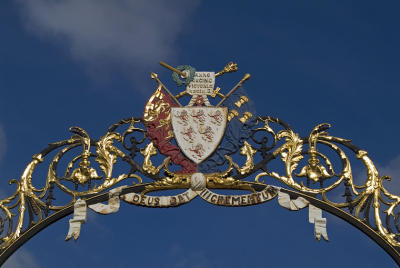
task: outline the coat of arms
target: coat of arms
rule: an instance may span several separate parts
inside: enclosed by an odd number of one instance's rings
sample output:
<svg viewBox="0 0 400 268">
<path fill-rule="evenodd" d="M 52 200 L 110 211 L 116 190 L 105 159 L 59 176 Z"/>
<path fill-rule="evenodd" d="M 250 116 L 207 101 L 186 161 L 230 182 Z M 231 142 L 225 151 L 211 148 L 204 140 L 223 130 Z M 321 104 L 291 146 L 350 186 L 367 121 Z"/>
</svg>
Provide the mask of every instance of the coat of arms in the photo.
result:
<svg viewBox="0 0 400 268">
<path fill-rule="evenodd" d="M 240 89 L 242 84 L 251 76 L 246 74 L 242 80 L 231 90 L 225 96 L 220 92 L 220 87 L 214 88 L 216 78 L 222 74 L 237 71 L 237 65 L 231 62 L 221 71 L 217 73 L 209 71 L 197 71 L 192 67 L 187 65 L 174 68 L 165 63 L 160 63 L 173 71 L 173 79 L 178 86 L 185 86 L 185 90 L 176 95 L 171 93 L 158 78 L 156 74 L 152 73 L 152 78 L 158 81 L 159 85 L 156 91 L 146 104 L 143 118 L 147 128 L 147 135 L 161 154 L 168 156 L 171 162 L 182 167 L 181 173 L 190 174 L 200 171 L 207 173 L 211 172 L 210 163 L 214 168 L 226 160 L 225 156 L 221 159 L 221 152 L 217 152 L 225 134 L 230 142 L 221 148 L 224 156 L 229 151 L 243 145 L 244 136 L 243 128 L 251 122 L 252 112 L 243 109 L 248 103 L 248 97 Z M 184 106 L 177 100 L 185 96 L 189 96 L 188 104 Z M 213 104 L 215 98 L 220 97 L 219 103 Z"/>
</svg>

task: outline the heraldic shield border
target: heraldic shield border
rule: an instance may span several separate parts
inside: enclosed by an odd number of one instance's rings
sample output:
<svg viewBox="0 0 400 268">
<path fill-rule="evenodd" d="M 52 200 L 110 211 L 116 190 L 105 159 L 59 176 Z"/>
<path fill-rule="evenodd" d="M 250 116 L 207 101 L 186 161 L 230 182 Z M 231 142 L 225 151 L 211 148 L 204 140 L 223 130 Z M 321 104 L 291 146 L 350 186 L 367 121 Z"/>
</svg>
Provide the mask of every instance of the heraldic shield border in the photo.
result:
<svg viewBox="0 0 400 268">
<path fill-rule="evenodd" d="M 78 239 L 89 208 L 99 214 L 117 213 L 121 201 L 134 205 L 152 208 L 174 207 L 186 204 L 196 197 L 214 205 L 235 207 L 256 205 L 276 199 L 281 206 L 292 211 L 308 209 L 308 220 L 313 225 L 315 239 L 328 240 L 327 223 L 321 212 L 326 211 L 343 219 L 365 233 L 380 246 L 400 265 L 400 196 L 391 193 L 382 183 L 390 177 L 380 173 L 366 151 L 352 144 L 350 140 L 331 135 L 327 132 L 331 125 L 325 123 L 315 126 L 306 137 L 301 136 L 286 123 L 278 118 L 270 116 L 257 116 L 252 102 L 242 86 L 251 76 L 247 74 L 225 95 L 219 87 L 214 88 L 215 79 L 222 75 L 237 71 L 237 64 L 230 62 L 219 72 L 197 72 L 192 66 L 186 65 L 174 67 L 162 62 L 163 66 L 171 70 L 176 87 L 183 86 L 187 89 L 174 96 L 153 72 L 150 77 L 156 81 L 157 87 L 145 106 L 143 116 L 122 119 L 109 127 L 103 136 L 93 140 L 83 128 L 70 127 L 72 134 L 69 138 L 51 144 L 33 156 L 18 180 L 9 180 L 16 190 L 12 195 L 0 201 L 0 265 L 23 244 L 47 226 L 68 215 L 72 214 L 65 240 Z M 191 110 L 224 111 L 220 131 L 224 134 L 213 142 L 203 159 L 192 159 L 186 149 L 187 144 L 179 140 L 184 137 L 175 120 L 174 111 L 187 111 Z M 353 161 L 358 161 L 365 167 L 365 178 L 354 178 L 352 167 Z M 34 175 L 38 169 L 43 169 L 47 175 L 41 187 L 36 186 Z M 176 190 L 173 195 L 163 195 L 163 190 Z M 115 169 L 116 163 L 124 163 L 125 169 Z M 188 97 L 189 104 L 185 107 L 179 102 Z M 219 189 L 229 190 L 221 193 Z M 264 183 L 266 178 L 271 184 Z"/>
</svg>

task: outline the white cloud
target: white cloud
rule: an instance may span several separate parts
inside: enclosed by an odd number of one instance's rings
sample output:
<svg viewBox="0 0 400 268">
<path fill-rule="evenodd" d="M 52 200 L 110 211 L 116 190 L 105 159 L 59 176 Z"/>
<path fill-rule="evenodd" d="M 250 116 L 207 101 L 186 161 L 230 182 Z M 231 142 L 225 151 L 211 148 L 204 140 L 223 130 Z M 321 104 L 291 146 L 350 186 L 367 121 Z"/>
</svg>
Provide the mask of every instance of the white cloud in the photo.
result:
<svg viewBox="0 0 400 268">
<path fill-rule="evenodd" d="M 376 161 L 374 163 L 377 169 L 379 176 L 389 176 L 392 180 L 384 180 L 383 183 L 384 187 L 391 193 L 396 195 L 400 195 L 400 154 L 388 162 L 383 164 Z M 355 183 L 358 185 L 364 185 L 368 178 L 367 169 L 363 165 L 361 169 L 353 170 L 353 174 L 355 179 Z"/>
<path fill-rule="evenodd" d="M 373 161 L 377 169 L 379 176 L 389 176 L 392 180 L 384 180 L 383 183 L 384 187 L 391 193 L 396 195 L 400 195 L 400 154 L 386 163 L 378 163 L 378 161 Z M 363 164 L 361 167 L 353 170 L 353 175 L 355 179 L 355 183 L 358 185 L 362 185 L 366 183 L 368 176 L 366 167 Z"/>
<path fill-rule="evenodd" d="M 391 193 L 396 195 L 400 195 L 400 155 L 399 155 L 385 165 L 381 167 L 377 166 L 380 177 L 386 175 L 391 177 L 391 181 L 388 181 L 384 183 L 385 188 Z"/>
<path fill-rule="evenodd" d="M 60 0 L 56 1 L 42 0 L 19 0 L 26 26 L 29 31 L 42 37 L 54 39 L 68 46 L 74 58 L 85 63 L 93 71 L 104 65 L 134 69 L 145 68 L 163 59 L 167 59 L 176 56 L 178 49 L 175 43 L 179 35 L 185 27 L 190 15 L 198 5 L 200 0 L 172 0 L 168 1 L 160 0 L 123 0 L 119 1 L 99 0 Z"/>
<path fill-rule="evenodd" d="M 28 251 L 24 249 L 18 249 L 4 264 L 2 267 L 7 268 L 27 268 L 25 267 L 34 268 L 39 268 L 41 267 L 38 263 L 35 257 Z"/>
</svg>

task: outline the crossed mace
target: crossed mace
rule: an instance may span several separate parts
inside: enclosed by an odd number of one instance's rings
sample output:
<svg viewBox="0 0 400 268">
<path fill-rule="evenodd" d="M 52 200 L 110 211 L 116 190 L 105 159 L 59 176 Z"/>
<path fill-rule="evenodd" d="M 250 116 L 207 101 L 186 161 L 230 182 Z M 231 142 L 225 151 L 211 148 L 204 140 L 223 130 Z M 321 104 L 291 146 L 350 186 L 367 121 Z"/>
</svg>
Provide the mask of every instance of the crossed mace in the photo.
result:
<svg viewBox="0 0 400 268">
<path fill-rule="evenodd" d="M 215 106 L 218 107 L 235 91 L 246 81 L 252 76 L 248 73 L 246 73 L 243 77 L 226 95 L 222 95 L 221 101 Z M 229 62 L 224 68 L 224 69 L 214 75 L 217 77 L 223 75 L 223 74 L 237 71 L 237 64 L 233 63 L 234 62 Z M 157 74 L 156 74 L 152 72 L 151 74 L 151 78 L 156 80 L 166 91 L 180 107 L 183 107 L 176 97 L 172 94 L 158 78 Z M 185 73 L 171 66 L 164 62 L 160 61 L 159 64 L 168 69 L 178 74 L 184 78 L 187 77 Z"/>
</svg>

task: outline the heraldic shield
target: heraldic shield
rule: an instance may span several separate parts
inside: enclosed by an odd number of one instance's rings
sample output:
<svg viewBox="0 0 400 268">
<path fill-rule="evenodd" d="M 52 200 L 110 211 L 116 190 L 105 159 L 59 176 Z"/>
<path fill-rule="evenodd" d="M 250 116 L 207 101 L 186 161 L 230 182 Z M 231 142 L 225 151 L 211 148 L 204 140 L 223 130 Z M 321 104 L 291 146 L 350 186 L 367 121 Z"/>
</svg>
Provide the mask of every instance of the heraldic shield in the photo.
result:
<svg viewBox="0 0 400 268">
<path fill-rule="evenodd" d="M 227 121 L 227 107 L 173 107 L 171 110 L 171 119 L 174 135 L 179 147 L 187 157 L 197 164 L 200 163 L 213 153 L 221 141 L 224 134 Z"/>
</svg>

